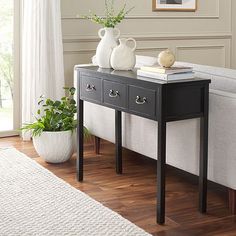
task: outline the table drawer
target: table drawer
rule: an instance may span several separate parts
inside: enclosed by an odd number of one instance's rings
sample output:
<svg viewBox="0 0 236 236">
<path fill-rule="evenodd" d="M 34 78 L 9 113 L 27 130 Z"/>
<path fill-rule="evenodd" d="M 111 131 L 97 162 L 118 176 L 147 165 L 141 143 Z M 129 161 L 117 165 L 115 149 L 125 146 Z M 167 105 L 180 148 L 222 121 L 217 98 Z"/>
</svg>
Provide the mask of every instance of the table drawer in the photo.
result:
<svg viewBox="0 0 236 236">
<path fill-rule="evenodd" d="M 89 77 L 89 76 L 82 75 L 80 82 L 81 90 L 80 88 L 81 94 L 81 98 L 83 98 L 95 101 L 101 102 L 102 98 L 102 79 L 98 78 Z"/>
<path fill-rule="evenodd" d="M 147 116 L 154 117 L 156 114 L 156 92 L 157 91 L 144 88 L 133 86 L 129 86 L 129 110 L 132 111 L 143 114 Z"/>
<path fill-rule="evenodd" d="M 104 80 L 104 92 L 103 90 L 104 98 L 104 103 L 116 106 L 117 107 L 126 108 L 127 94 L 127 89 L 126 85 L 119 83 Z"/>
</svg>

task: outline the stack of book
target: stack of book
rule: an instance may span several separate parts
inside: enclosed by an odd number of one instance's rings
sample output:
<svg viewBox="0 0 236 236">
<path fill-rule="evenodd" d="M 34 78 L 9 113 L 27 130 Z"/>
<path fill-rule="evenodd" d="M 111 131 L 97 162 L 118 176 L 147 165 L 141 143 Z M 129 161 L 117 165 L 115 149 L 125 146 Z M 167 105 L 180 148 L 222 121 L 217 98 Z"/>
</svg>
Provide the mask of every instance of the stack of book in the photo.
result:
<svg viewBox="0 0 236 236">
<path fill-rule="evenodd" d="M 143 66 L 137 71 L 137 75 L 140 76 L 152 78 L 162 80 L 168 81 L 179 80 L 191 79 L 195 77 L 194 76 L 193 68 L 189 67 L 177 67 L 165 68 L 158 66 Z"/>
</svg>

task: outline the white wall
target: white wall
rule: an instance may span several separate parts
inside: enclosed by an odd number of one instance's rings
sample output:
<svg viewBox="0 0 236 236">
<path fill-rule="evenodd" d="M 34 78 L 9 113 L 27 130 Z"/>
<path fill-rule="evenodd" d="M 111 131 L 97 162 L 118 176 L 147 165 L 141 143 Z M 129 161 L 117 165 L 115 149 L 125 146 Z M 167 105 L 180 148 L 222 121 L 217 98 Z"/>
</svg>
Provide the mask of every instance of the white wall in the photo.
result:
<svg viewBox="0 0 236 236">
<path fill-rule="evenodd" d="M 232 0 L 232 14 L 231 12 L 232 18 L 232 55 L 231 68 L 232 68 L 236 69 L 236 1 L 234 0 Z"/>
<path fill-rule="evenodd" d="M 195 12 L 152 12 L 152 0 L 127 0 L 128 6 L 135 6 L 135 8 L 123 22 L 118 27 L 121 31 L 123 37 L 134 37 L 138 43 L 138 47 L 137 54 L 157 56 L 160 51 L 167 48 L 171 48 L 175 53 L 178 60 L 223 67 L 232 67 L 236 68 L 236 47 L 235 43 L 236 30 L 233 30 L 236 26 L 235 22 L 236 0 L 198 0 L 198 10 Z M 81 63 L 89 63 L 91 58 L 94 53 L 99 40 L 97 34 L 99 26 L 77 16 L 78 14 L 83 15 L 87 14 L 90 9 L 97 12 L 102 15 L 104 4 L 104 0 L 61 0 L 62 12 L 62 21 L 64 45 L 64 53 L 65 69 L 67 84 L 72 84 L 73 72 L 73 65 Z M 121 6 L 124 0 L 115 0 Z M 234 41 L 232 35 L 234 32 Z M 235 11 L 231 9 L 234 7 Z"/>
</svg>

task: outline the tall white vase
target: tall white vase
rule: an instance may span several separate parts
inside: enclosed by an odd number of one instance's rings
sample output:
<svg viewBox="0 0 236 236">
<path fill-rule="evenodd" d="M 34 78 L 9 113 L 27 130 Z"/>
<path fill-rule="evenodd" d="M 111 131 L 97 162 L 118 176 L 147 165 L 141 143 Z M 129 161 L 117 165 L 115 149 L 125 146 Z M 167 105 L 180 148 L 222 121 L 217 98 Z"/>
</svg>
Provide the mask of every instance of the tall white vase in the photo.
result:
<svg viewBox="0 0 236 236">
<path fill-rule="evenodd" d="M 101 39 L 96 51 L 96 60 L 99 67 L 104 68 L 111 68 L 111 65 L 110 60 L 113 49 L 118 45 L 118 39 L 120 35 L 120 33 L 119 29 L 115 28 L 103 28 L 99 30 L 98 34 Z"/>
</svg>

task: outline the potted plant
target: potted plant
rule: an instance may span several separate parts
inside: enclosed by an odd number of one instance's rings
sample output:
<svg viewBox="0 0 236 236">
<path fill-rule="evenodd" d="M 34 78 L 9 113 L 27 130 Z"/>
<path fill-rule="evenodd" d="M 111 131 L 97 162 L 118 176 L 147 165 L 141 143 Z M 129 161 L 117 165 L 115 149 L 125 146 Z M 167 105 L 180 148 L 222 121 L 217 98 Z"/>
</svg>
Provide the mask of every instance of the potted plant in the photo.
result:
<svg viewBox="0 0 236 236">
<path fill-rule="evenodd" d="M 76 102 L 73 98 L 73 96 L 75 93 L 75 88 L 64 88 L 68 92 L 68 96 L 63 97 L 60 101 L 54 101 L 50 99 L 46 99 L 42 95 L 38 103 L 39 107 L 37 112 L 36 121 L 32 123 L 24 124 L 21 130 L 24 131 L 32 131 L 33 144 L 37 152 L 46 162 L 53 163 L 61 163 L 69 160 L 73 152 L 73 133 L 77 126 L 77 120 L 75 119 L 75 115 L 77 111 Z M 89 136 L 88 130 L 84 127 L 85 139 Z"/>
<path fill-rule="evenodd" d="M 119 39 L 120 33 L 119 29 L 115 28 L 117 24 L 121 23 L 121 22 L 125 17 L 133 8 L 126 10 L 126 3 L 116 14 L 114 6 L 114 0 L 105 0 L 105 16 L 103 17 L 96 14 L 90 11 L 90 13 L 88 16 L 84 16 L 84 18 L 103 26 L 103 28 L 99 30 L 98 34 L 101 39 L 96 51 L 96 61 L 99 67 L 104 68 L 111 68 L 110 60 L 112 51 L 118 44 L 117 40 Z"/>
</svg>

